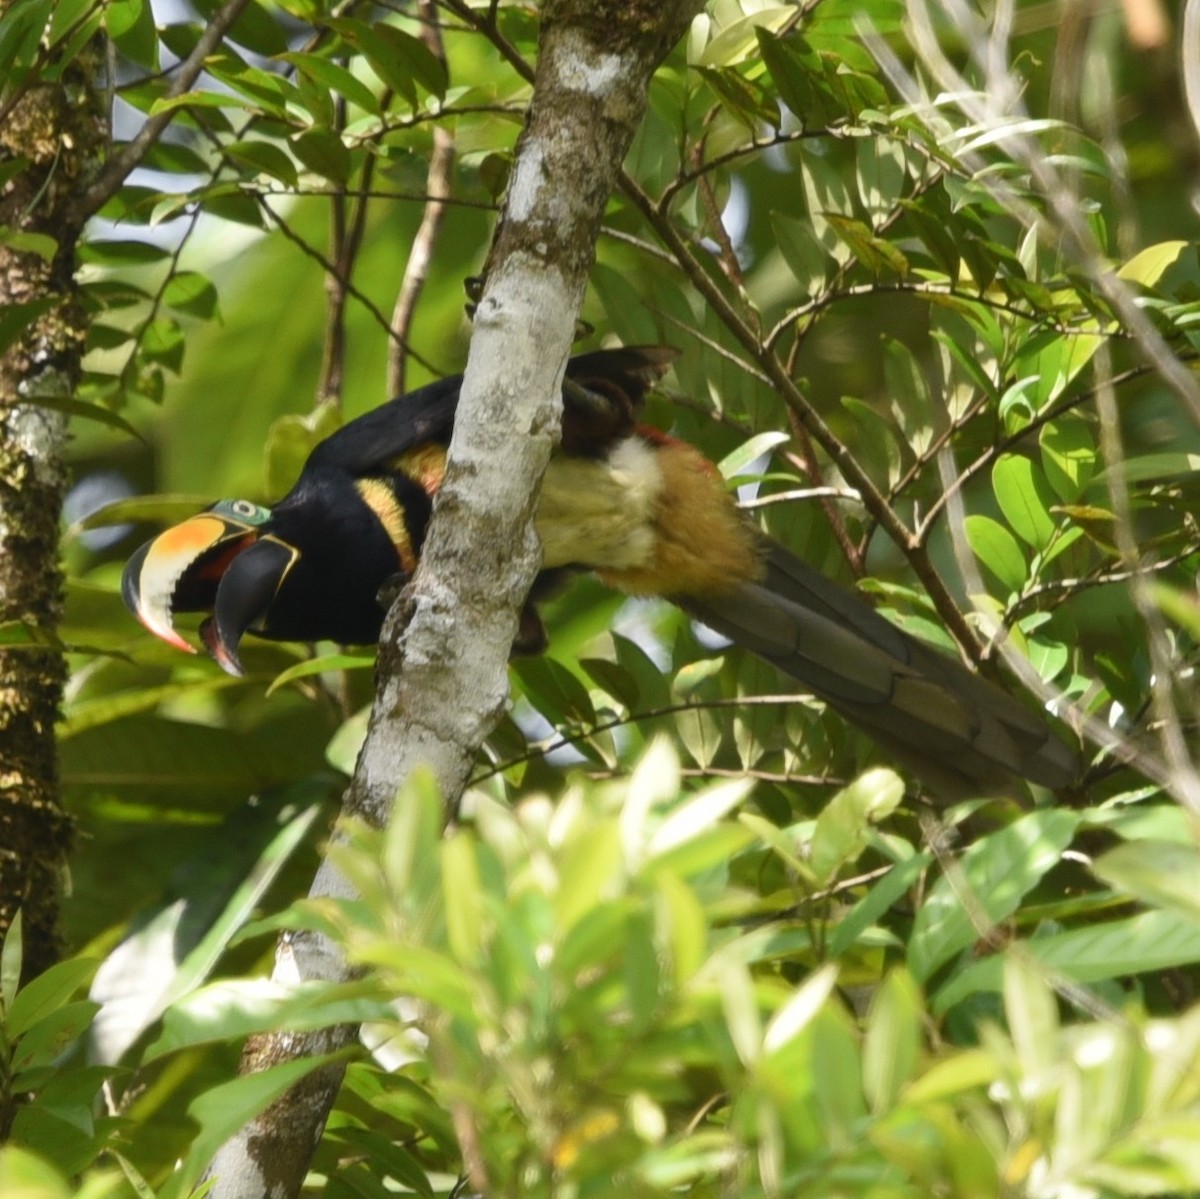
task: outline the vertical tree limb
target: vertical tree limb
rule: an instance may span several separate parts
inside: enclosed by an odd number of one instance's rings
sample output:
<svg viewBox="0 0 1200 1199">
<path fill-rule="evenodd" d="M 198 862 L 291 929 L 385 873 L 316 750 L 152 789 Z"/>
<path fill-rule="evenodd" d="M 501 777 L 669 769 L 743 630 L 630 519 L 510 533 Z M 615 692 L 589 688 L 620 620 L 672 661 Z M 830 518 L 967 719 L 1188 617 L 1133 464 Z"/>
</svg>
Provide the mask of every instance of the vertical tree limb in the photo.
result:
<svg viewBox="0 0 1200 1199">
<path fill-rule="evenodd" d="M 63 580 L 58 563 L 59 519 L 65 486 L 66 418 L 36 399 L 68 396 L 78 377 L 86 325 L 74 284 L 74 238 L 67 210 L 89 165 L 86 148 L 104 144 L 105 126 L 82 66 L 75 64 L 58 83 L 30 86 L 16 102 L 0 130 L 0 163 L 27 163 L 0 192 L 0 227 L 16 232 L 0 241 L 0 309 L 39 314 L 0 356 L 0 625 L 22 626 L 30 644 L 0 650 L 0 936 L 6 933 L 17 910 L 24 907 L 25 973 L 32 976 L 55 960 L 59 887 L 70 828 L 60 802 L 54 729 L 67 670 L 56 639 L 61 616 Z"/>
<path fill-rule="evenodd" d="M 396 791 L 418 766 L 431 769 L 453 811 L 483 740 L 503 711 L 508 693 L 507 664 L 520 609 L 540 562 L 532 521 L 537 487 L 559 433 L 561 380 L 607 200 L 643 114 L 650 75 L 700 7 L 699 0 L 549 0 L 544 5 L 534 95 L 480 300 L 445 479 L 415 580 L 389 617 L 381 643 L 378 690 L 367 736 L 344 809 L 377 825 L 387 820 Z M 299 1140 L 314 1148 L 336 1093 L 337 1071 L 326 1069 L 302 1095 L 288 1095 L 223 1147 L 210 1167 L 213 1199 L 293 1195 L 299 1190 L 308 1162 L 294 1151 Z M 331 944 L 306 932 L 288 942 L 280 971 L 301 978 L 345 978 L 348 966 Z M 266 1036 L 248 1047 L 248 1059 L 278 1061 L 328 1049 L 348 1038 L 344 1029 L 314 1037 Z M 326 861 L 312 886 L 313 897 L 348 897 L 350 884 Z"/>
</svg>

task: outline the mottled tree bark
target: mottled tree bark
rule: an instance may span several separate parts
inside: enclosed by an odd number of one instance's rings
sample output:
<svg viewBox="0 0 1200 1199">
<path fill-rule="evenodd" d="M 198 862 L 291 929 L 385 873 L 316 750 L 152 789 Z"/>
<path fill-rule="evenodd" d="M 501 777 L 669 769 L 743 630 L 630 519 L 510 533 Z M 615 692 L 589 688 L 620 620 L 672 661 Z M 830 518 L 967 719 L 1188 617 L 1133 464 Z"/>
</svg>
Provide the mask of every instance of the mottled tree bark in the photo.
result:
<svg viewBox="0 0 1200 1199">
<path fill-rule="evenodd" d="M 455 807 L 483 741 L 503 712 L 508 692 L 507 665 L 520 610 L 541 560 L 532 520 L 538 486 L 560 429 L 562 377 L 607 201 L 645 109 L 650 76 L 701 6 L 701 0 L 545 0 L 532 107 L 518 151 L 477 314 L 445 479 L 414 583 L 385 626 L 378 666 L 378 689 L 367 739 L 345 802 L 346 810 L 377 825 L 386 821 L 397 791 L 419 766 L 432 770 L 450 807 Z M 297 1194 L 340 1081 L 341 1069 L 325 1067 L 226 1143 L 210 1167 L 211 1199 L 280 1199 Z M 346 978 L 348 965 L 332 943 L 305 931 L 284 945 L 276 978 Z M 254 1040 L 242 1065 L 251 1068 L 339 1048 L 354 1032 L 344 1028 L 315 1035 L 269 1034 Z M 313 897 L 350 895 L 348 882 L 327 861 L 313 883 Z"/>
<path fill-rule="evenodd" d="M 0 225 L 11 232 L 0 240 L 0 310 L 40 313 L 0 358 L 0 626 L 8 626 L 10 648 L 0 650 L 0 935 L 6 933 L 17 910 L 24 910 L 25 974 L 31 977 L 56 959 L 60 882 L 70 827 L 60 802 L 54 729 L 67 668 L 55 637 L 61 616 L 63 579 L 58 562 L 59 520 L 65 484 L 66 423 L 62 414 L 37 403 L 39 397 L 69 395 L 78 377 L 86 325 L 73 282 L 76 228 L 65 216 L 95 150 L 104 143 L 105 127 L 82 69 L 70 68 L 61 82 L 32 86 L 0 127 L 0 165 L 22 167 L 0 190 Z"/>
</svg>

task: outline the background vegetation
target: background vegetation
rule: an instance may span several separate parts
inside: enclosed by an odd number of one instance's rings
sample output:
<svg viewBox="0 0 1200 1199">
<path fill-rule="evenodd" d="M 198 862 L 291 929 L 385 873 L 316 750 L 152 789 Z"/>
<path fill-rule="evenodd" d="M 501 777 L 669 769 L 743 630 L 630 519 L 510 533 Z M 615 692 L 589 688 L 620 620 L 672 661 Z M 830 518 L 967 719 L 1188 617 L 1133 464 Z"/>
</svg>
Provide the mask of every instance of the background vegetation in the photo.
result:
<svg viewBox="0 0 1200 1199">
<path fill-rule="evenodd" d="M 648 418 L 704 447 L 767 529 L 919 635 L 997 663 L 1084 738 L 1088 768 L 1074 794 L 934 813 L 915 803 L 866 742 L 754 660 L 718 645 L 665 604 L 625 600 L 582 578 L 551 606 L 549 655 L 513 666 L 513 710 L 486 747 L 461 825 L 443 836 L 439 798 L 416 782 L 386 832 L 357 829 L 341 856 L 362 903 L 299 907 L 365 727 L 372 659 L 328 647 L 248 645 L 239 681 L 143 635 L 120 606 L 118 572 L 141 535 L 220 496 L 277 498 L 316 439 L 396 390 L 461 368 L 469 335 L 463 279 L 480 272 L 528 93 L 538 14 L 525 6 L 251 3 L 191 90 L 171 95 L 171 64 L 195 47 L 209 9 L 154 8 L 140 0 L 14 0 L 0 15 L 0 64 L 10 96 L 106 34 L 117 133 L 160 111 L 175 113 L 170 129 L 89 229 L 80 279 L 92 321 L 85 377 L 73 404 L 76 488 L 63 533 L 70 578 L 64 629 L 72 671 L 60 732 L 63 786 L 77 834 L 63 924 L 72 955 L 18 992 L 19 924 L 3 952 L 0 1194 L 189 1195 L 214 1149 L 301 1070 L 233 1079 L 241 1037 L 261 1029 L 366 1021 L 306 1194 L 698 1194 L 1044 1196 L 1185 1194 L 1200 1190 L 1200 866 L 1195 722 L 1197 385 L 1191 372 L 1200 290 L 1193 205 L 1197 146 L 1178 73 L 1176 17 L 1149 6 L 1019 5 L 986 12 L 826 0 L 804 5 L 715 0 L 652 82 L 651 105 L 598 249 L 581 344 L 667 342 L 683 352 Z M 326 929 L 368 970 L 360 983 L 284 989 L 264 981 L 280 926 Z M 397 310 L 400 278 L 420 299 Z M 431 192 L 445 210 L 430 234 Z"/>
</svg>

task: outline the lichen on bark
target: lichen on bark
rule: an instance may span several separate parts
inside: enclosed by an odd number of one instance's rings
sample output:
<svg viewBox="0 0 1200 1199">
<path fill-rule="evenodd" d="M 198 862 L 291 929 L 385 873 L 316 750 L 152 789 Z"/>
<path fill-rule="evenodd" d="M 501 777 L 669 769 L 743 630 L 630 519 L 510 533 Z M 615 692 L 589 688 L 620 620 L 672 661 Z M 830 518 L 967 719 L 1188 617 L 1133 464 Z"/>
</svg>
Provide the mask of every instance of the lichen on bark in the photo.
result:
<svg viewBox="0 0 1200 1199">
<path fill-rule="evenodd" d="M 33 976 L 56 958 L 60 883 L 70 826 L 61 804 L 54 730 L 67 669 L 56 639 L 62 611 L 63 580 L 58 561 L 60 512 L 65 485 L 66 418 L 37 399 L 70 392 L 78 378 L 86 324 L 74 281 L 77 230 L 64 215 L 105 135 L 105 124 L 93 99 L 89 74 L 78 60 L 54 84 L 35 83 L 19 98 L 0 130 L 0 164 L 20 167 L 0 190 L 0 227 L 11 232 L 0 241 L 0 310 L 28 304 L 45 308 L 0 358 L 0 625 L 27 630 L 33 643 L 0 650 L 0 936 L 6 933 L 17 910 L 24 910 L 25 975 Z"/>
</svg>

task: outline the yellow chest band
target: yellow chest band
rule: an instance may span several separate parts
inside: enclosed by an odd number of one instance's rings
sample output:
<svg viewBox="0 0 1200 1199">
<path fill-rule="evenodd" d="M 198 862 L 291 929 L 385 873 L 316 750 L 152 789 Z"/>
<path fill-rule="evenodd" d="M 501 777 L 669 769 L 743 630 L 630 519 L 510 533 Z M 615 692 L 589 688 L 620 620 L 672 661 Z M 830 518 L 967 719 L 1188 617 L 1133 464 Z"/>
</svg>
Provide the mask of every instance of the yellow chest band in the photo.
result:
<svg viewBox="0 0 1200 1199">
<path fill-rule="evenodd" d="M 391 488 L 385 481 L 376 479 L 360 479 L 355 482 L 355 488 L 380 522 L 395 548 L 401 567 L 405 574 L 410 575 L 416 570 L 417 560 L 404 518 L 404 510 Z"/>
</svg>

